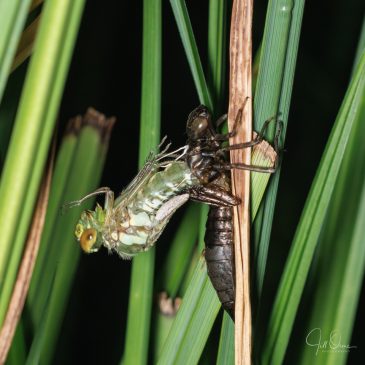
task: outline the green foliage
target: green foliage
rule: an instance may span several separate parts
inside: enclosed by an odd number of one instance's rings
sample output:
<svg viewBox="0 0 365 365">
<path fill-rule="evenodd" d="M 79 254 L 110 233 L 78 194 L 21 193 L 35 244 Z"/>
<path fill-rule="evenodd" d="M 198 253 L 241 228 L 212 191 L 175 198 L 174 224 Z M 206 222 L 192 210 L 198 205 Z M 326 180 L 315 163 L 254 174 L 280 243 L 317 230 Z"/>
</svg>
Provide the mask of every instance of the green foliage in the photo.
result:
<svg viewBox="0 0 365 365">
<path fill-rule="evenodd" d="M 68 2 L 53 0 L 46 3 L 34 51 L 25 82 L 17 113 L 15 124 L 2 173 L 0 191 L 3 197 L 3 202 L 0 206 L 0 221 L 4 228 L 2 233 L 2 249 L 0 255 L 0 293 L 7 286 L 13 287 L 14 273 L 17 267 L 30 220 L 50 142 L 62 93 L 83 6 L 83 1 L 72 1 Z M 3 306 L 0 312 L 0 321 L 2 322 L 7 305 L 7 300 L 2 300 Z M 7 270 L 12 272 L 8 277 Z M 11 259 L 11 267 L 7 264 Z"/>
</svg>

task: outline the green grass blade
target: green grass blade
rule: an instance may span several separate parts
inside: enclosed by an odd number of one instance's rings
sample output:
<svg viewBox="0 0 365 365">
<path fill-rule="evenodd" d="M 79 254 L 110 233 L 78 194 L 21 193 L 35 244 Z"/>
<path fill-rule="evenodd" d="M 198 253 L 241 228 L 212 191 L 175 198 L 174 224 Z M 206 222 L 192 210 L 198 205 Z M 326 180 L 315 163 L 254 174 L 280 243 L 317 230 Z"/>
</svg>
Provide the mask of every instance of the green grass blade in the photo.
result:
<svg viewBox="0 0 365 365">
<path fill-rule="evenodd" d="M 158 356 L 161 352 L 164 344 L 167 338 L 171 328 L 173 322 L 177 315 L 173 315 L 162 313 L 158 310 L 158 312 L 154 316 L 155 337 L 154 338 L 154 363 L 157 363 L 158 359 Z"/>
<path fill-rule="evenodd" d="M 26 338 L 25 334 L 25 330 L 22 322 L 19 322 L 17 326 L 16 330 L 8 356 L 6 360 L 6 365 L 11 365 L 24 364 L 26 360 L 26 355 L 27 351 L 25 338 Z"/>
<path fill-rule="evenodd" d="M 11 134 L 17 110 L 24 81 L 25 75 L 25 67 L 23 67 L 9 77 L 9 78 L 5 92 L 1 103 L 0 110 L 0 170 L 1 172 L 5 161 Z"/>
<path fill-rule="evenodd" d="M 226 56 L 226 39 L 227 17 L 227 0 L 209 0 L 209 7 L 208 30 L 208 73 L 207 71 L 209 87 L 212 94 L 212 100 L 215 114 L 220 115 L 224 109 L 222 104 L 225 100 L 225 88 Z"/>
<path fill-rule="evenodd" d="M 175 236 L 162 270 L 160 274 L 161 279 L 157 282 L 161 283 L 160 288 L 168 293 L 170 297 L 174 298 L 177 294 L 191 259 L 197 238 L 198 234 L 198 225 L 195 223 L 199 220 L 200 208 L 199 204 L 190 204 L 180 224 Z"/>
<path fill-rule="evenodd" d="M 163 350 L 159 359 L 158 364 L 170 364 L 174 363 L 182 342 L 191 318 L 192 317 L 200 298 L 203 289 L 208 279 L 207 277 L 205 259 L 200 257 L 191 281 L 184 297 L 183 303 L 179 310 L 176 318 L 170 331 L 169 336 L 164 345 Z M 217 297 L 215 300 L 218 301 Z"/>
<path fill-rule="evenodd" d="M 46 308 L 48 307 L 50 299 L 50 290 L 46 295 L 45 300 L 45 304 L 40 315 L 42 319 L 40 326 L 36 334 L 33 338 L 32 344 L 31 344 L 26 361 L 26 365 L 33 365 L 40 364 L 40 360 L 41 350 L 43 345 L 46 338 L 46 332 L 45 330 L 46 322 L 45 318 L 47 313 Z M 54 277 L 54 272 L 51 278 L 51 283 L 50 287 L 53 287 Z"/>
<path fill-rule="evenodd" d="M 357 48 L 355 59 L 353 66 L 353 71 L 354 71 L 364 51 L 365 47 L 365 16 L 364 18 L 360 35 L 358 43 Z"/>
<path fill-rule="evenodd" d="M 221 304 L 218 299 L 215 291 L 208 277 L 207 277 L 199 299 L 196 305 L 196 310 L 194 311 L 188 327 L 185 333 L 178 352 L 174 362 L 176 364 L 197 364 L 203 351 L 207 340 L 212 328 L 217 315 L 221 307 Z M 201 260 L 205 262 L 204 258 Z"/>
<path fill-rule="evenodd" d="M 31 61 L 18 111 L 15 125 L 4 168 L 0 188 L 0 193 L 2 197 L 2 204 L 0 208 L 0 223 L 3 227 L 2 236 L 2 249 L 0 253 L 0 292 L 4 282 L 4 277 L 10 250 L 13 246 L 13 241 L 23 207 L 25 196 L 34 203 L 36 196 L 27 196 L 28 182 L 33 180 L 39 184 L 43 167 L 47 154 L 47 148 L 38 149 L 38 141 L 42 139 L 42 146 L 49 145 L 73 48 L 81 14 L 84 2 L 80 0 L 75 1 L 51 0 L 46 3 L 35 46 L 35 50 Z M 36 170 L 32 168 L 35 164 L 40 168 Z M 29 222 L 31 214 L 24 218 Z M 40 164 L 34 162 L 40 158 Z"/>
<path fill-rule="evenodd" d="M 185 52 L 192 74 L 199 98 L 200 102 L 207 106 L 210 110 L 214 110 L 214 107 L 210 93 L 208 89 L 205 77 L 199 55 L 187 8 L 184 0 L 170 0 L 171 5 L 180 34 L 181 39 L 185 50 Z"/>
<path fill-rule="evenodd" d="M 291 331 L 312 259 L 326 215 L 344 153 L 353 124 L 357 117 L 358 109 L 365 96 L 365 57 L 363 55 L 345 97 L 337 119 L 332 131 L 306 203 L 294 239 L 292 246 L 280 283 L 272 311 L 262 352 L 262 364 L 282 364 Z"/>
<path fill-rule="evenodd" d="M 45 304 L 45 299 L 49 286 L 44 284 L 38 291 L 39 297 L 44 299 L 36 302 L 38 317 L 34 319 L 38 329 L 43 320 L 47 323 L 43 328 L 47 335 L 41 348 L 41 363 L 47 364 L 51 362 L 57 339 L 70 292 L 81 251 L 74 239 L 74 228 L 82 210 L 84 210 L 85 206 L 68 210 L 64 215 L 60 216 L 53 232 L 51 241 L 52 249 L 48 256 L 43 275 L 55 272 L 54 282 L 48 281 L 52 287 L 49 301 L 46 312 L 45 319 L 41 317 L 42 309 Z M 83 196 L 97 187 L 100 178 L 105 157 L 105 149 L 102 143 L 103 128 L 97 129 L 93 126 L 85 126 L 81 132 L 67 184 L 62 198 L 64 202 L 70 201 L 77 197 Z M 89 201 L 87 207 L 91 207 L 93 202 Z"/>
<path fill-rule="evenodd" d="M 193 253 L 190 264 L 186 272 L 183 280 L 181 286 L 180 293 L 181 291 L 181 296 L 184 297 L 191 280 L 195 271 L 195 269 L 200 258 L 202 250 L 201 251 L 197 246 L 193 252 Z"/>
<path fill-rule="evenodd" d="M 10 70 L 11 66 L 16 50 L 21 33 L 25 23 L 30 3 L 30 0 L 2 0 L 0 3 L 0 22 L 1 26 L 0 39 L 0 102 L 1 102 L 3 94 Z"/>
<path fill-rule="evenodd" d="M 217 360 L 217 365 L 225 365 L 234 364 L 234 360 L 235 356 L 234 351 L 234 323 L 228 314 L 224 312 L 222 325 L 219 344 Z"/>
<path fill-rule="evenodd" d="M 313 304 L 310 308 L 309 320 L 302 333 L 303 343 L 306 343 L 306 337 L 314 328 L 320 328 L 323 342 L 330 338 L 331 332 L 335 330 L 341 337 L 341 344 L 350 346 L 352 329 L 356 312 L 356 308 L 361 290 L 361 284 L 364 273 L 365 257 L 365 248 L 363 236 L 365 200 L 365 146 L 363 142 L 365 131 L 365 126 L 363 122 L 365 115 L 365 105 L 363 101 L 350 136 L 333 195 L 326 222 L 323 228 L 316 256 L 317 269 L 314 274 L 313 283 L 311 290 L 314 294 Z M 328 347 L 317 350 L 316 346 L 303 346 L 301 355 L 298 362 L 302 364 L 313 362 L 320 364 L 345 364 L 349 351 L 337 351 Z M 309 339 L 309 343 L 317 342 L 319 332 L 318 329 Z"/>
<path fill-rule="evenodd" d="M 268 7 L 263 40 L 260 52 L 260 62 L 254 103 L 255 123 L 255 130 L 260 130 L 265 120 L 280 113 L 279 117 L 284 123 L 280 146 L 283 146 L 288 118 L 298 48 L 301 25 L 305 0 L 300 0 L 295 2 L 291 0 L 270 0 Z M 274 175 L 266 193 L 262 206 L 261 218 L 255 225 L 255 232 L 260 232 L 255 237 L 254 247 L 255 247 L 253 267 L 253 284 L 254 300 L 258 302 L 261 295 L 265 271 L 273 218 L 280 174 L 280 167 Z M 273 135 L 272 128 L 267 140 L 272 141 Z"/>
<path fill-rule="evenodd" d="M 148 153 L 158 144 L 160 136 L 161 79 L 161 29 L 162 25 L 161 14 L 161 0 L 145 0 L 143 8 L 143 51 L 142 76 L 141 121 L 141 126 L 139 160 L 139 165 L 142 166 Z M 132 272 L 128 312 L 127 328 L 124 354 L 122 362 L 124 365 L 131 364 L 143 364 L 147 363 L 150 330 L 154 269 L 155 250 L 153 248 L 147 252 L 139 255 L 133 259 Z"/>
<path fill-rule="evenodd" d="M 39 250 L 29 289 L 27 300 L 30 310 L 32 310 L 34 301 L 36 300 L 38 290 L 43 281 L 43 269 L 49 253 L 49 249 L 51 245 L 48 244 L 51 240 L 53 229 L 59 216 L 60 211 L 59 209 L 64 202 L 62 199 L 62 195 L 70 172 L 80 130 L 80 120 L 73 119 L 69 123 L 70 129 L 63 138 L 61 145 L 58 152 L 53 175 L 45 223 Z"/>
</svg>

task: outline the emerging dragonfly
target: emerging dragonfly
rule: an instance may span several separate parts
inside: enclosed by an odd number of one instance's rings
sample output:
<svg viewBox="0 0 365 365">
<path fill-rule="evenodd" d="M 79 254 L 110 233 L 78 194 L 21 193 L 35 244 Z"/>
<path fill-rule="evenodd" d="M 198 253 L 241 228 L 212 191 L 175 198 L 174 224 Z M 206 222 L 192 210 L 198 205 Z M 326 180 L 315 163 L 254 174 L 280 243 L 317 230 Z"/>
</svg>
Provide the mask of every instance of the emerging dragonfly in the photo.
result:
<svg viewBox="0 0 365 365">
<path fill-rule="evenodd" d="M 127 259 L 132 257 L 136 254 L 147 250 L 153 246 L 165 227 L 174 212 L 189 199 L 189 194 L 185 192 L 187 188 L 199 184 L 199 180 L 191 172 L 185 162 L 181 160 L 185 154 L 188 147 L 184 146 L 172 152 L 167 152 L 170 144 L 159 153 L 150 153 L 146 163 L 134 179 L 121 194 L 118 198 L 114 200 L 114 193 L 107 187 L 102 187 L 79 200 L 67 204 L 67 206 L 79 205 L 88 198 L 101 194 L 105 194 L 104 209 L 98 203 L 94 211 L 87 210 L 82 213 L 75 230 L 75 235 L 85 253 L 92 253 L 98 251 L 102 245 L 109 250 L 118 253 L 122 258 Z M 164 138 L 159 147 L 164 143 Z"/>
<path fill-rule="evenodd" d="M 235 286 L 235 279 L 233 227 L 233 206 L 239 204 L 240 200 L 231 193 L 230 179 L 226 171 L 233 168 L 272 173 L 276 171 L 278 160 L 278 139 L 281 132 L 281 121 L 277 130 L 274 142 L 276 157 L 272 167 L 249 166 L 242 164 L 232 164 L 227 161 L 224 151 L 255 146 L 262 142 L 265 130 L 272 119 L 265 122 L 263 128 L 259 134 L 255 134 L 253 140 L 248 142 L 229 146 L 222 148 L 221 142 L 233 136 L 238 123 L 241 117 L 241 110 L 237 115 L 234 128 L 232 132 L 224 135 L 218 134 L 212 126 L 210 113 L 205 106 L 199 106 L 191 114 L 188 120 L 187 127 L 188 141 L 187 162 L 193 173 L 201 182 L 203 186 L 195 186 L 190 189 L 190 197 L 194 200 L 210 204 L 210 208 L 206 225 L 205 242 L 205 253 L 208 275 L 224 308 L 234 320 Z M 216 124 L 219 125 L 227 116 L 220 117 Z M 224 202 L 220 197 L 225 196 Z"/>
</svg>

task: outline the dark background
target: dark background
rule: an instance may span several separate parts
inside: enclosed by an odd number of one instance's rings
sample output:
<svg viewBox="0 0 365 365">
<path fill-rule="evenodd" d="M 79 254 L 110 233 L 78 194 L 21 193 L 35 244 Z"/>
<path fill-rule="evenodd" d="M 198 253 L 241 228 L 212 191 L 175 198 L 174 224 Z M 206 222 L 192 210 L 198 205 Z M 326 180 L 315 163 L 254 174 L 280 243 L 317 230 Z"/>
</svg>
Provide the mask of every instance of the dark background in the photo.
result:
<svg viewBox="0 0 365 365">
<path fill-rule="evenodd" d="M 348 83 L 365 8 L 363 0 L 325 1 L 307 1 L 304 17 L 285 149 L 277 207 L 273 230 L 273 240 L 280 243 L 280 250 L 275 251 L 275 261 L 269 259 L 270 280 L 265 284 L 270 292 L 274 293 L 306 196 Z M 108 1 L 87 1 L 60 111 L 60 119 L 64 125 L 71 116 L 85 112 L 87 106 L 92 106 L 109 116 L 114 115 L 118 118 L 114 128 L 101 186 L 109 186 L 118 193 L 137 173 L 141 73 L 142 1 Z M 129 288 L 130 262 L 121 260 L 115 255 L 109 256 L 104 250 L 96 255 L 82 256 L 56 356 L 57 363 L 115 364 L 119 362 L 123 349 Z M 178 146 L 185 142 L 184 127 L 187 115 L 199 102 L 169 2 L 163 1 L 162 129 L 161 134 L 166 135 Z M 187 4 L 203 64 L 206 65 L 207 14 L 208 1 L 190 1 Z M 360 355 L 364 353 L 364 343 L 361 331 L 364 315 L 359 311 L 351 344 L 356 345 L 359 349 L 350 352 L 349 363 L 355 364 Z M 259 45 L 265 19 L 266 1 L 256 1 L 254 12 L 254 50 Z M 163 260 L 164 247 L 172 233 L 171 224 L 158 243 L 157 260 Z"/>
</svg>

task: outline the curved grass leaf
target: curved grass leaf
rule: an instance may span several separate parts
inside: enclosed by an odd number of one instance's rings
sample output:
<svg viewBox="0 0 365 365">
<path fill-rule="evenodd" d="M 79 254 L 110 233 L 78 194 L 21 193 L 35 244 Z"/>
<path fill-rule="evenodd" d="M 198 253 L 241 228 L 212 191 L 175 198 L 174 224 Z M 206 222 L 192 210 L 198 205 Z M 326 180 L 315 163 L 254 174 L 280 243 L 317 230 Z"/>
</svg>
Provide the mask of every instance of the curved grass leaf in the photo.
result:
<svg viewBox="0 0 365 365">
<path fill-rule="evenodd" d="M 354 346 L 358 344 L 351 344 L 351 335 L 365 267 L 365 247 L 363 234 L 365 201 L 365 146 L 363 142 L 365 134 L 365 126 L 363 122 L 365 115 L 365 99 L 363 99 L 358 112 L 349 140 L 332 197 L 327 219 L 323 227 L 316 254 L 314 275 L 312 279 L 311 292 L 313 292 L 313 303 L 309 311 L 309 319 L 302 331 L 301 343 L 306 343 L 308 334 L 312 332 L 312 336 L 309 337 L 309 343 L 318 342 L 319 328 L 324 341 L 331 338 L 331 332 L 340 336 L 342 345 Z M 302 346 L 302 350 L 298 355 L 298 363 L 305 364 L 312 362 L 320 364 L 345 364 L 349 352 L 357 350 L 336 347 L 338 336 L 334 340 L 335 346 L 318 349 L 314 346 Z M 360 40 L 358 48 L 364 50 L 364 45 Z M 359 59 L 355 59 L 356 65 Z"/>
<path fill-rule="evenodd" d="M 365 55 L 363 55 L 345 97 L 328 142 L 301 217 L 281 280 L 272 311 L 268 327 L 268 331 L 262 349 L 262 364 L 281 364 L 283 360 L 302 293 L 322 227 L 324 223 L 341 163 L 353 125 L 358 116 L 358 109 L 365 96 Z"/>
<path fill-rule="evenodd" d="M 189 16 L 184 0 L 170 0 L 171 5 L 179 31 L 192 74 L 199 98 L 200 102 L 207 106 L 210 110 L 214 110 L 214 106 L 207 85 L 197 47 Z"/>
</svg>

